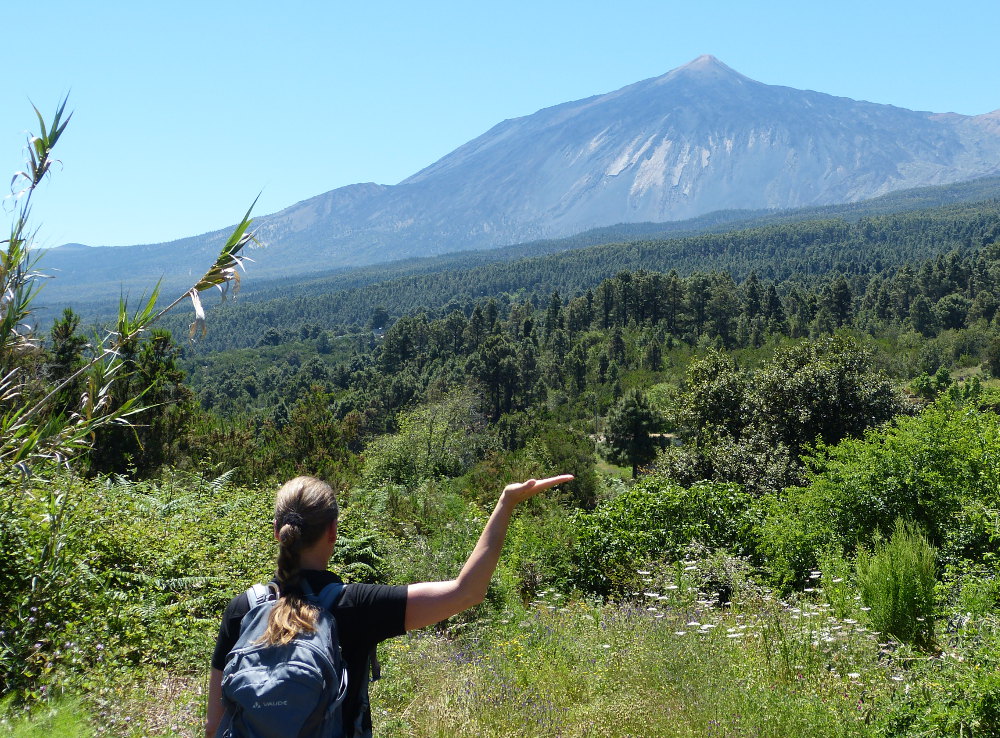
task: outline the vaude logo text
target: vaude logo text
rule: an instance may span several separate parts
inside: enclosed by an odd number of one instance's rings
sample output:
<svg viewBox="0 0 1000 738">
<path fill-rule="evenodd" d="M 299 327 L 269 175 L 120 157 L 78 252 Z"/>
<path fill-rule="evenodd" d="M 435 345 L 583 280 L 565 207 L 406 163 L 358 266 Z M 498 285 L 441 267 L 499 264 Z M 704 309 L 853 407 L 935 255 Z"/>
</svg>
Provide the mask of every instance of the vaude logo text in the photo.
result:
<svg viewBox="0 0 1000 738">
<path fill-rule="evenodd" d="M 254 703 L 251 709 L 257 709 L 274 707 L 283 706 L 288 706 L 288 700 L 277 700 L 273 701 L 260 702 L 258 701 Z"/>
</svg>

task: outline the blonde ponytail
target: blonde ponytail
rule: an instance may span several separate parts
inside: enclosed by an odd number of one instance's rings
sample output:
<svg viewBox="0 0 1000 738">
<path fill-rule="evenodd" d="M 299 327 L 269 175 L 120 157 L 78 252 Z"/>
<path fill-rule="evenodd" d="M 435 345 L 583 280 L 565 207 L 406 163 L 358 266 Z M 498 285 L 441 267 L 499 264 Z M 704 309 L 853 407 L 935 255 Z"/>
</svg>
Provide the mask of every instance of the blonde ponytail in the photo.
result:
<svg viewBox="0 0 1000 738">
<path fill-rule="evenodd" d="M 302 476 L 286 482 L 277 492 L 274 526 L 280 543 L 275 575 L 280 597 L 270 613 L 267 629 L 260 642 L 276 645 L 287 644 L 300 633 L 315 631 L 317 610 L 305 597 L 302 586 L 301 551 L 315 543 L 338 517 L 339 511 L 335 494 L 331 487 L 319 479 Z"/>
</svg>

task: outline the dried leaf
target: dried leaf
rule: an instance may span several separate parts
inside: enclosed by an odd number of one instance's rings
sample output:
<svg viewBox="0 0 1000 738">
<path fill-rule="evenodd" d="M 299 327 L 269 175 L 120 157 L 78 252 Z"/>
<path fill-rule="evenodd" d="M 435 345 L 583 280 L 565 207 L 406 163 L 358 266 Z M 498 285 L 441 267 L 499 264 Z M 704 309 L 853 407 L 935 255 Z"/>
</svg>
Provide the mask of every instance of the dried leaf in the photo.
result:
<svg viewBox="0 0 1000 738">
<path fill-rule="evenodd" d="M 191 323 L 189 333 L 189 340 L 195 341 L 195 334 L 200 330 L 202 338 L 207 334 L 207 330 L 205 312 L 200 299 L 198 288 L 192 288 L 189 293 L 195 312 L 195 320 Z"/>
</svg>

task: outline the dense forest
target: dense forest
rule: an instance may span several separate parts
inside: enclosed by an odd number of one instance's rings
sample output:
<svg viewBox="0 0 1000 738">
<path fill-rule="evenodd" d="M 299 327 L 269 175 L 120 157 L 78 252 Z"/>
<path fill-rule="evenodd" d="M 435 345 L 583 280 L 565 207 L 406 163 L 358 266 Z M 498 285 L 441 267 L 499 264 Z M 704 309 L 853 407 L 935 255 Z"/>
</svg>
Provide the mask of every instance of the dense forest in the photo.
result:
<svg viewBox="0 0 1000 738">
<path fill-rule="evenodd" d="M 239 431 L 269 449 L 287 464 L 297 451 L 280 445 L 293 415 L 303 420 L 306 404 L 334 423 L 345 423 L 363 438 L 396 430 L 399 413 L 462 386 L 489 427 L 505 426 L 518 414 L 552 418 L 592 435 L 602 435 L 607 415 L 628 390 L 658 388 L 665 416 L 684 417 L 684 409 L 673 407 L 692 363 L 717 354 L 733 355 L 747 372 L 776 349 L 803 342 L 817 347 L 835 333 L 866 348 L 871 362 L 897 382 L 911 382 L 913 394 L 932 400 L 937 372 L 975 368 L 1000 369 L 1000 348 L 993 322 L 999 304 L 996 245 L 946 253 L 859 280 L 834 272 L 812 280 L 762 281 L 754 270 L 738 285 L 729 273 L 623 272 L 569 298 L 554 292 L 543 300 L 511 301 L 507 294 L 391 319 L 386 309 L 375 307 L 364 329 L 341 333 L 307 321 L 289 329 L 269 328 L 251 348 L 209 352 L 201 348 L 173 350 L 196 400 L 187 412 L 201 417 L 200 426 Z M 200 458 L 223 456 L 188 435 Z M 663 430 L 687 432 L 675 421 L 664 421 Z"/>
<path fill-rule="evenodd" d="M 596 229 L 567 238 L 544 240 L 492 249 L 458 252 L 434 257 L 416 258 L 357 268 L 329 268 L 319 265 L 312 277 L 292 279 L 265 279 L 257 276 L 246 284 L 243 291 L 244 301 L 268 300 L 276 294 L 287 297 L 327 295 L 387 281 L 448 271 L 468 270 L 493 264 L 510 262 L 602 245 L 676 240 L 714 233 L 741 231 L 814 221 L 843 221 L 851 224 L 863 219 L 963 204 L 982 203 L 995 198 L 1000 178 L 984 178 L 962 183 L 895 192 L 870 200 L 844 204 L 776 212 L 720 211 L 689 220 L 664 223 L 630 223 Z M 114 314 L 117 296 L 108 294 L 108 285 L 81 285 L 73 291 L 75 309 L 86 317 L 95 319 Z M 271 258 L 265 242 L 253 257 L 266 260 Z M 40 303 L 53 308 L 42 294 Z"/>
<path fill-rule="evenodd" d="M 849 280 L 855 293 L 864 293 L 871 278 L 890 278 L 902 265 L 916 266 L 926 260 L 953 252 L 963 255 L 994 242 L 1000 232 L 997 200 L 862 218 L 853 223 L 845 220 L 807 221 L 684 238 L 607 244 L 541 256 L 397 276 L 390 272 L 379 282 L 371 276 L 351 287 L 346 275 L 296 284 L 276 283 L 272 289 L 219 305 L 214 320 L 219 327 L 202 342 L 206 351 L 253 346 L 263 331 L 280 325 L 294 332 L 307 323 L 340 333 L 369 324 L 376 310 L 385 310 L 393 318 L 423 310 L 433 313 L 458 308 L 469 314 L 475 302 L 489 295 L 502 302 L 531 301 L 536 307 L 557 291 L 566 298 L 578 295 L 623 271 L 675 272 L 685 277 L 695 273 L 726 273 L 739 284 L 754 271 L 758 279 L 775 283 L 783 295 L 795 285 L 808 287 L 839 273 Z M 185 326 L 182 315 L 168 324 L 178 336 Z"/>
<path fill-rule="evenodd" d="M 38 726 L 49 735 L 198 735 L 204 713 L 203 682 L 221 611 L 232 594 L 268 576 L 274 559 L 267 522 L 276 484 L 297 473 L 317 474 L 336 486 L 344 509 L 335 562 L 349 581 L 401 583 L 454 577 L 502 483 L 564 471 L 575 481 L 527 506 L 514 522 L 502 564 L 482 608 L 383 646 L 383 678 L 373 689 L 378 733 L 386 735 L 588 735 L 600 723 L 609 735 L 987 736 L 1000 734 L 1000 587 L 994 570 L 1000 547 L 1000 200 L 929 206 L 913 197 L 882 201 L 883 212 L 805 213 L 792 222 L 741 223 L 738 230 L 588 246 L 527 258 L 434 269 L 412 265 L 316 280 L 287 297 L 203 306 L 199 295 L 232 280 L 252 233 L 245 217 L 207 274 L 162 313 L 162 300 L 122 306 L 114 323 L 93 326 L 67 308 L 43 332 L 32 304 L 40 278 L 29 247 L 28 206 L 65 122 L 58 117 L 41 135 L 5 254 L 0 352 L 0 542 L 7 607 L 0 609 L 0 721 L 18 735 Z M 174 314 L 190 299 L 197 321 Z"/>
</svg>

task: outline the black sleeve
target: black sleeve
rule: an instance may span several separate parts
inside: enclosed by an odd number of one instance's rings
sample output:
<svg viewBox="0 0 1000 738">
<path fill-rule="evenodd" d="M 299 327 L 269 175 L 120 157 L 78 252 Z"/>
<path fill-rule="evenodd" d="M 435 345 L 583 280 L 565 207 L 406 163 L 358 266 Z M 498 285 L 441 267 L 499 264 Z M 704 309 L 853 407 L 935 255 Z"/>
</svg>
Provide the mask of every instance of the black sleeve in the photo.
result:
<svg viewBox="0 0 1000 738">
<path fill-rule="evenodd" d="M 240 624 L 244 615 L 249 611 L 249 605 L 245 592 L 232 599 L 224 612 L 216 644 L 211 661 L 211 667 L 221 671 L 225 669 L 226 658 L 237 642 L 240 631 Z"/>
<path fill-rule="evenodd" d="M 363 643 L 373 646 L 382 641 L 405 633 L 405 619 L 407 586 L 403 585 L 394 586 L 366 584 L 352 584 L 347 587 L 343 597 L 335 608 L 338 624 L 342 624 L 344 640 L 350 641 L 356 638 Z"/>
</svg>

